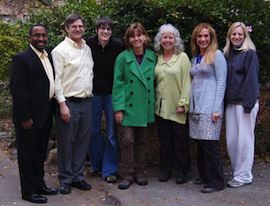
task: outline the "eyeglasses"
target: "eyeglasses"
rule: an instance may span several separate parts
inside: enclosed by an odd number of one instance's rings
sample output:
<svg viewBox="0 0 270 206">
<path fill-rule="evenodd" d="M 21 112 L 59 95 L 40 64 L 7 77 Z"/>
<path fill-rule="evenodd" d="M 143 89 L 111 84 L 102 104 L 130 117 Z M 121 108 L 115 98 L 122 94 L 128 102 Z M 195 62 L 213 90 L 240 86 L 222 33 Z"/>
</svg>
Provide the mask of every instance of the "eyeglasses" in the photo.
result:
<svg viewBox="0 0 270 206">
<path fill-rule="evenodd" d="M 100 30 L 103 31 L 107 30 L 109 32 L 113 30 L 109 27 L 99 27 Z"/>
<path fill-rule="evenodd" d="M 71 25 L 73 26 L 69 26 L 73 29 L 78 29 L 76 28 L 82 29 L 85 27 L 82 25 Z"/>
<path fill-rule="evenodd" d="M 48 36 L 48 34 L 44 34 L 36 33 L 30 36 L 33 36 L 31 37 L 40 38 L 40 37 L 47 38 Z"/>
</svg>

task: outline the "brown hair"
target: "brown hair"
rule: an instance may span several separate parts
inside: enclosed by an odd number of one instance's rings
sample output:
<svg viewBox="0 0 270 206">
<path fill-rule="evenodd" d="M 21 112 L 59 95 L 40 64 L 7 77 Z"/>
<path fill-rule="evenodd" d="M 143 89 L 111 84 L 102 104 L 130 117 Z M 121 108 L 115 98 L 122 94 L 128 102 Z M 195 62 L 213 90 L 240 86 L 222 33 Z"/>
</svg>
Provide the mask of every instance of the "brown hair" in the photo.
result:
<svg viewBox="0 0 270 206">
<path fill-rule="evenodd" d="M 137 31 L 141 34 L 145 35 L 146 37 L 146 41 L 144 43 L 144 48 L 148 48 L 150 44 L 151 41 L 147 33 L 147 32 L 141 23 L 134 23 L 129 26 L 129 27 L 126 31 L 124 36 L 124 40 L 125 46 L 127 50 L 130 50 L 131 46 L 129 42 L 130 37 L 134 36 L 135 32 Z"/>
<path fill-rule="evenodd" d="M 84 27 L 85 25 L 85 20 L 83 16 L 73 13 L 72 13 L 68 15 L 65 20 L 65 26 L 68 27 L 74 22 L 79 19 L 82 21 Z"/>
</svg>

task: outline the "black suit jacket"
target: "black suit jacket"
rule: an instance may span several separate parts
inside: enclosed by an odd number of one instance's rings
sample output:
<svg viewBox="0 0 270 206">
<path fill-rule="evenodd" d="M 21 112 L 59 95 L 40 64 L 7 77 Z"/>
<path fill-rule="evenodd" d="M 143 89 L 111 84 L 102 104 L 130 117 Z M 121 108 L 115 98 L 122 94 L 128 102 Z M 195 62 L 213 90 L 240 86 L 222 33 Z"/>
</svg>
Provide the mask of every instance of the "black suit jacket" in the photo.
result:
<svg viewBox="0 0 270 206">
<path fill-rule="evenodd" d="M 33 118 L 33 122 L 32 129 L 39 129 L 43 127 L 48 117 L 52 116 L 52 112 L 50 112 L 49 107 L 50 103 L 49 98 L 49 88 L 50 84 L 45 70 L 40 59 L 30 46 L 27 50 L 14 56 L 11 66 L 10 81 L 10 85 L 11 93 L 13 97 L 13 122 L 15 126 L 20 126 L 22 122 Z M 51 64 L 53 65 L 50 57 Z"/>
</svg>

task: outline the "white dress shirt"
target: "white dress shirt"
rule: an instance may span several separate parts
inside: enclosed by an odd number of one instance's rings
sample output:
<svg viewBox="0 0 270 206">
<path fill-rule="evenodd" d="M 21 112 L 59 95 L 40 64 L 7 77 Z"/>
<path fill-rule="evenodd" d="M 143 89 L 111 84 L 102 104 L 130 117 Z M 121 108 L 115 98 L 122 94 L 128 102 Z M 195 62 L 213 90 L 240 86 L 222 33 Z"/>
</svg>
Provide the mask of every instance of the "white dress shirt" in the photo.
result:
<svg viewBox="0 0 270 206">
<path fill-rule="evenodd" d="M 81 48 L 78 47 L 77 43 L 67 37 L 57 46 L 56 46 L 52 52 L 52 56 L 54 65 L 55 73 L 55 96 L 58 102 L 59 103 L 63 102 L 69 97 L 86 98 L 92 96 L 93 82 L 93 66 L 94 64 L 90 47 L 86 45 L 84 39 Z"/>
</svg>

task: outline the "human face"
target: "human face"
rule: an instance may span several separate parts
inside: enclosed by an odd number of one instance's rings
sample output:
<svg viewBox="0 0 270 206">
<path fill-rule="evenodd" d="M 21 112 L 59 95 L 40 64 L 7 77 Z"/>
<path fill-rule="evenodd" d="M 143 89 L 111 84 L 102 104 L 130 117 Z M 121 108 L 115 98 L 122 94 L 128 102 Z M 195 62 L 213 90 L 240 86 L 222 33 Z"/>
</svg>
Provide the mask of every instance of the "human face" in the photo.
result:
<svg viewBox="0 0 270 206">
<path fill-rule="evenodd" d="M 144 42 L 146 41 L 146 35 L 145 35 L 141 33 L 140 33 L 136 30 L 134 34 L 134 36 L 130 36 L 129 41 L 129 42 L 132 46 L 133 49 L 140 49 L 142 48 L 143 50 L 144 46 Z"/>
<path fill-rule="evenodd" d="M 68 34 L 68 37 L 72 40 L 76 42 L 81 40 L 85 31 L 85 28 L 81 19 L 79 19 L 75 21 L 67 27 L 66 25 L 66 30 Z"/>
<path fill-rule="evenodd" d="M 31 34 L 28 39 L 29 39 L 29 41 L 38 51 L 43 52 L 44 47 L 45 48 L 48 41 L 48 34 L 46 30 L 43 26 L 35 26 L 32 30 Z"/>
<path fill-rule="evenodd" d="M 96 33 L 97 31 L 98 38 L 100 42 L 103 41 L 107 42 L 107 40 L 108 42 L 111 36 L 112 32 L 111 26 L 110 28 L 108 25 L 102 25 L 97 29 Z"/>
<path fill-rule="evenodd" d="M 172 50 L 174 49 L 175 41 L 174 34 L 172 33 L 164 33 L 161 38 L 161 45 L 164 51 L 165 50 Z"/>
<path fill-rule="evenodd" d="M 198 35 L 196 39 L 196 42 L 200 50 L 200 53 L 203 54 L 204 54 L 210 44 L 211 38 L 209 30 L 207 28 L 203 28 Z"/>
<path fill-rule="evenodd" d="M 244 40 L 244 33 L 242 27 L 239 26 L 237 27 L 233 30 L 231 36 L 230 34 L 230 39 L 231 43 L 235 46 L 242 44 Z"/>
</svg>

